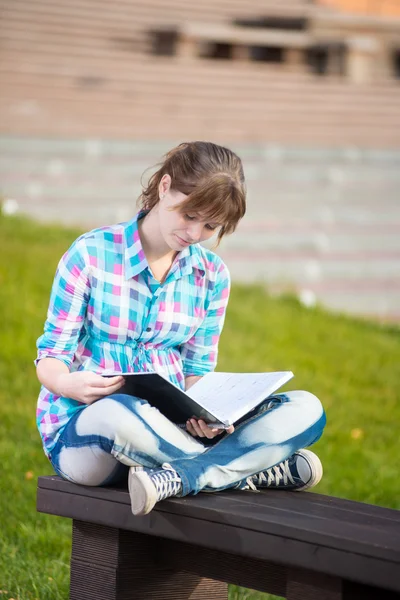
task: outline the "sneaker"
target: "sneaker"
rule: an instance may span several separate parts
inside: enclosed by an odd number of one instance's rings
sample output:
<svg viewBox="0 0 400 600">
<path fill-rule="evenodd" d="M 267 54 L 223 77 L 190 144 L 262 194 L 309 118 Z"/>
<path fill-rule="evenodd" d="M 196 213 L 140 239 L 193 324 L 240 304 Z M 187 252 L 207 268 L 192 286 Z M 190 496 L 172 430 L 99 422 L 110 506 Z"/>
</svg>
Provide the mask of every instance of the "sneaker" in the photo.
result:
<svg viewBox="0 0 400 600">
<path fill-rule="evenodd" d="M 156 469 L 145 469 L 138 471 L 133 468 L 129 470 L 128 484 L 131 501 L 132 514 L 136 515 L 146 515 L 152 510 L 156 503 L 166 498 L 179 495 L 182 491 L 182 482 L 177 472 L 168 465 L 166 465 L 162 468 Z"/>
<path fill-rule="evenodd" d="M 291 457 L 275 466 L 250 477 L 246 479 L 247 484 L 240 489 L 248 489 L 257 490 L 257 488 L 266 488 L 299 491 L 303 491 L 318 484 L 322 477 L 323 473 L 322 463 L 316 454 L 308 450 L 302 449 L 295 452 Z"/>
</svg>

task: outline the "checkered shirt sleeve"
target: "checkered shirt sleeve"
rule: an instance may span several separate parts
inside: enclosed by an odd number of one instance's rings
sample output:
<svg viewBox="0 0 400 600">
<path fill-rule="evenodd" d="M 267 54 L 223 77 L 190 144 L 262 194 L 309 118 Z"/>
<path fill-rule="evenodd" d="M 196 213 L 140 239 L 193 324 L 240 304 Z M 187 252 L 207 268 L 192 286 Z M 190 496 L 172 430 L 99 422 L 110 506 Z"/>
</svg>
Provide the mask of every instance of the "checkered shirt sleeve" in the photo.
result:
<svg viewBox="0 0 400 600">
<path fill-rule="evenodd" d="M 59 262 L 53 284 L 47 316 L 44 328 L 44 333 L 37 341 L 38 354 L 35 363 L 45 357 L 56 358 L 62 361 L 69 367 L 72 363 L 85 316 L 90 294 L 90 284 L 88 276 L 88 266 L 85 260 L 85 247 L 79 237 L 64 255 Z"/>
<path fill-rule="evenodd" d="M 219 340 L 224 323 L 231 285 L 229 272 L 225 264 L 221 261 L 217 267 L 215 279 L 212 286 L 211 296 L 205 317 L 201 325 L 196 331 L 194 335 L 181 347 L 181 354 L 183 365 L 183 372 L 185 377 L 194 375 L 198 376 L 202 376 L 215 369 L 217 363 L 218 347 Z"/>
</svg>

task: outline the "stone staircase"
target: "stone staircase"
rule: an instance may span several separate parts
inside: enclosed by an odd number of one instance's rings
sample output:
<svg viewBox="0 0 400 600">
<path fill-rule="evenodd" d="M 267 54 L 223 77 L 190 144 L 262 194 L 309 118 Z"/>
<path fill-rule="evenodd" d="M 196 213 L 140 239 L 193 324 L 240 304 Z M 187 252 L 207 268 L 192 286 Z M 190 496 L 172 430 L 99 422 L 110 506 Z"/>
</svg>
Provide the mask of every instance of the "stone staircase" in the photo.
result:
<svg viewBox="0 0 400 600">
<path fill-rule="evenodd" d="M 40 220 L 72 224 L 86 228 L 129 219 L 135 211 L 142 172 L 157 161 L 174 144 L 186 139 L 209 139 L 232 146 L 243 157 L 249 190 L 248 213 L 235 235 L 225 241 L 219 251 L 229 264 L 234 280 L 264 282 L 272 291 L 295 290 L 307 305 L 317 300 L 336 310 L 394 320 L 400 320 L 400 110 L 400 82 L 388 79 L 374 84 L 355 85 L 337 77 L 324 78 L 264 63 L 157 56 L 151 53 L 150 29 L 173 26 L 189 21 L 225 23 L 272 13 L 306 18 L 313 5 L 303 0 L 202 0 L 115 0 L 112 4 L 107 0 L 3 0 L 0 6 L 0 196 L 17 202 L 22 211 Z"/>
<path fill-rule="evenodd" d="M 393 321 L 400 321 L 400 151 L 287 148 L 283 146 L 238 143 L 231 145 L 243 158 L 249 189 L 247 215 L 234 235 L 224 241 L 219 251 L 228 264 L 234 280 L 245 282 L 261 282 L 274 292 L 296 291 L 307 305 L 317 301 L 335 310 Z M 0 141 L 0 195 L 17 201 L 21 210 L 37 219 L 89 228 L 128 219 L 135 213 L 142 172 L 156 164 L 172 142 L 147 142 L 88 139 L 79 140 L 11 137 L 1 136 Z"/>
<path fill-rule="evenodd" d="M 161 140 L 165 139 L 212 138 L 217 141 L 289 144 L 323 147 L 344 147 L 397 148 L 400 140 L 400 82 L 388 80 L 364 85 L 355 85 L 337 77 L 322 78 L 309 73 L 290 72 L 290 68 L 272 64 L 157 56 L 150 54 L 148 30 L 160 26 L 176 26 L 188 19 L 226 22 L 263 13 L 269 2 L 236 0 L 207 0 L 201 3 L 190 0 L 173 0 L 167 4 L 162 0 L 118 0 L 111 5 L 104 0 L 39 0 L 3 0 L 0 11 L 0 132 L 10 135 L 119 138 Z M 279 6 L 289 14 L 307 14 L 310 4 L 292 0 Z"/>
</svg>

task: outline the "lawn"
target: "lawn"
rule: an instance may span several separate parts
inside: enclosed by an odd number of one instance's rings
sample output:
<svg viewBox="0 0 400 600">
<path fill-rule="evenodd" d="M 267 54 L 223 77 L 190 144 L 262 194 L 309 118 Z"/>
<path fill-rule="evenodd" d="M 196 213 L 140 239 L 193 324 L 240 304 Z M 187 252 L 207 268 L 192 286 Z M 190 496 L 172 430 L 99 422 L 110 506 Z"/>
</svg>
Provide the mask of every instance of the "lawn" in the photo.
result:
<svg viewBox="0 0 400 600">
<path fill-rule="evenodd" d="M 400 509 L 400 479 L 398 475 L 398 424 L 400 420 L 400 327 L 363 321 L 329 313 L 319 308 L 306 309 L 291 297 L 272 298 L 262 288 L 234 285 L 221 346 L 218 370 L 241 371 L 293 370 L 296 377 L 285 389 L 305 388 L 320 396 L 327 411 L 328 423 L 325 434 L 315 447 L 324 464 L 325 476 L 317 488 L 318 492 Z M 43 454 L 35 423 L 35 407 L 39 386 L 34 371 L 35 341 L 42 331 L 52 279 L 58 259 L 77 235 L 77 231 L 40 225 L 24 219 L 0 216 L 0 304 L 2 315 L 0 338 L 0 463 L 1 467 L 0 538 L 0 598 L 19 600 L 66 600 L 68 596 L 70 537 L 71 524 L 68 520 L 35 514 L 36 477 L 42 474 L 51 474 L 52 470 Z M 230 600 L 265 600 L 266 595 L 231 587 Z"/>
</svg>

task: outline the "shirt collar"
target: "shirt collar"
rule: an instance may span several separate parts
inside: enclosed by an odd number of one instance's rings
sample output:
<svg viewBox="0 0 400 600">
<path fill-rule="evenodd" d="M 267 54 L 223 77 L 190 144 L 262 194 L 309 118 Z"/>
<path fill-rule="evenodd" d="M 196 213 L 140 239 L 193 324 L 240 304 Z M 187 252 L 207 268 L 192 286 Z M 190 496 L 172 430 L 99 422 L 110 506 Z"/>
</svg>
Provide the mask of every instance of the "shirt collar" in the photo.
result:
<svg viewBox="0 0 400 600">
<path fill-rule="evenodd" d="M 126 223 L 124 232 L 125 246 L 124 260 L 125 264 L 125 277 L 127 280 L 137 275 L 149 266 L 143 250 L 139 234 L 138 226 L 138 222 L 144 215 L 146 211 L 140 211 L 132 220 Z"/>
<path fill-rule="evenodd" d="M 147 212 L 141 209 L 132 220 L 126 223 L 124 231 L 125 249 L 124 259 L 125 267 L 125 277 L 127 280 L 139 274 L 149 266 L 140 239 L 138 227 L 138 222 Z M 202 277 L 205 275 L 204 263 L 200 244 L 195 244 L 185 248 L 178 254 L 171 271 L 176 279 L 189 274 L 193 272 L 193 269 L 197 269 Z"/>
<path fill-rule="evenodd" d="M 201 251 L 201 246 L 198 244 L 194 244 L 185 248 L 177 255 L 177 259 L 172 269 L 173 274 L 176 269 L 176 278 L 187 275 L 192 273 L 194 269 L 198 270 L 200 275 L 203 277 L 205 273 L 203 258 Z"/>
</svg>

